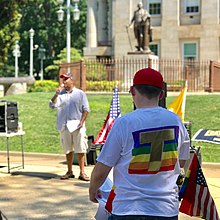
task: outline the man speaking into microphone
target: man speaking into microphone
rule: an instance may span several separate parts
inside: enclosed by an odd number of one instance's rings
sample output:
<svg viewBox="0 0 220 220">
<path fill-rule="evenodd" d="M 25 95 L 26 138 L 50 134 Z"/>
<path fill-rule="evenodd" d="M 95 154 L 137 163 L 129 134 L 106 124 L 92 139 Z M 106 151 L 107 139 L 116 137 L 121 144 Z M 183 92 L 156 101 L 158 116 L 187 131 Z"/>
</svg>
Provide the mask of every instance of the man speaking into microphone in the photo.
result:
<svg viewBox="0 0 220 220">
<path fill-rule="evenodd" d="M 90 110 L 88 100 L 86 94 L 81 90 L 75 87 L 75 82 L 72 73 L 61 74 L 60 77 L 63 81 L 63 84 L 57 88 L 54 95 L 51 99 L 49 105 L 53 109 L 57 109 L 57 128 L 60 133 L 61 144 L 66 155 L 67 167 L 67 171 L 65 175 L 61 176 L 62 181 L 63 180 L 75 177 L 72 170 L 72 166 L 74 157 L 74 152 L 76 153 L 77 159 L 80 169 L 79 179 L 84 181 L 88 181 L 91 179 L 84 173 L 84 168 L 85 154 L 87 151 L 88 146 L 86 132 L 85 121 Z"/>
</svg>

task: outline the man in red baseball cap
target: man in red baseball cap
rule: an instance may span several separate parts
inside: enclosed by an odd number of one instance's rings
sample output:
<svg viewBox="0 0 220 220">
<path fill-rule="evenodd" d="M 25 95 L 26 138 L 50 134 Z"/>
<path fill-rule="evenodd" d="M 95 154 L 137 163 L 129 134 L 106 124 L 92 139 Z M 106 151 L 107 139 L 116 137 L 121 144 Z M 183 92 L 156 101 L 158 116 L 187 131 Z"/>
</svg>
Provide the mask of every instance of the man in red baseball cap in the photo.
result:
<svg viewBox="0 0 220 220">
<path fill-rule="evenodd" d="M 61 74 L 60 77 L 61 78 L 65 80 L 70 78 L 71 79 L 73 80 L 73 75 L 70 73 L 63 73 L 65 74 Z"/>
<path fill-rule="evenodd" d="M 79 179 L 85 181 L 89 181 L 90 179 L 85 173 L 84 168 L 85 154 L 87 151 L 88 146 L 86 132 L 85 122 L 88 114 L 90 110 L 89 105 L 86 94 L 81 90 L 75 87 L 75 82 L 72 73 L 66 73 L 59 76 L 63 80 L 63 84 L 58 87 L 54 95 L 50 101 L 50 107 L 57 109 L 57 128 L 60 133 L 61 144 L 66 155 L 67 167 L 67 171 L 65 175 L 61 176 L 62 181 L 63 180 L 75 177 L 72 170 L 72 166 L 74 157 L 74 152 L 76 153 L 77 159 L 80 169 Z"/>
<path fill-rule="evenodd" d="M 178 188 L 176 182 L 181 168 L 189 158 L 189 151 L 190 143 L 188 133 L 179 116 L 172 112 L 158 105 L 159 101 L 163 96 L 163 78 L 160 72 L 150 68 L 145 68 L 136 72 L 133 79 L 133 84 L 130 89 L 136 110 L 121 117 L 116 120 L 97 159 L 97 163 L 92 172 L 89 193 L 91 202 L 97 202 L 101 196 L 99 188 L 103 184 L 112 168 L 114 167 L 113 174 L 113 182 L 115 186 L 115 196 L 112 205 L 112 211 L 109 220 L 138 219 L 149 220 L 177 220 L 179 211 Z"/>
<path fill-rule="evenodd" d="M 163 89 L 163 78 L 160 72 L 157 71 L 153 69 L 149 68 L 145 68 L 136 72 L 136 73 L 133 79 L 133 85 L 143 85 L 143 84 L 152 86 L 157 87 L 161 89 Z"/>
</svg>

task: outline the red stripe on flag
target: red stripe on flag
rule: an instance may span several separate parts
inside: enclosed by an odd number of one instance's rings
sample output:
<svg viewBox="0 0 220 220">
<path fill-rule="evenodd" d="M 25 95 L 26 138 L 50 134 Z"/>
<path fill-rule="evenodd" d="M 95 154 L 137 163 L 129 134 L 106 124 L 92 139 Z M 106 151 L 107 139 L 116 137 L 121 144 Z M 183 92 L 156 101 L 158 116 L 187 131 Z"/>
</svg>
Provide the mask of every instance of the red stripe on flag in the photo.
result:
<svg viewBox="0 0 220 220">
<path fill-rule="evenodd" d="M 194 156 L 192 160 L 191 164 L 189 168 L 190 172 L 190 178 L 188 180 L 188 184 L 186 189 L 184 195 L 183 199 L 181 203 L 180 210 L 181 212 L 191 216 L 193 216 L 193 207 L 195 200 L 195 196 L 192 196 L 192 192 L 196 193 L 196 184 L 194 184 L 194 182 L 196 178 L 196 174 L 197 162 L 195 156 Z"/>
<path fill-rule="evenodd" d="M 106 132 L 104 136 L 102 144 L 103 142 L 104 144 L 110 131 L 114 123 L 114 120 L 110 121 L 110 118 L 109 120 L 109 124 L 107 128 Z"/>
<path fill-rule="evenodd" d="M 195 209 L 194 214 L 194 216 L 201 216 L 202 214 L 200 212 L 201 208 L 201 204 L 202 196 L 205 192 L 204 193 L 203 187 L 197 186 L 197 189 L 196 190 L 198 191 L 196 197 L 195 195 L 195 200 L 194 211 Z"/>
<path fill-rule="evenodd" d="M 207 214 L 207 209 L 210 197 L 209 193 L 207 194 L 206 195 L 204 202 L 204 216 L 208 215 Z"/>
<path fill-rule="evenodd" d="M 212 200 L 210 211 L 210 219 L 214 219 L 214 204 Z"/>
<path fill-rule="evenodd" d="M 97 137 L 93 142 L 93 144 L 99 144 L 101 145 L 105 143 L 107 137 L 109 132 L 111 129 L 116 118 L 120 117 L 121 114 L 120 109 L 120 103 L 118 94 L 118 90 L 117 87 L 114 87 L 112 100 L 111 103 L 110 109 L 107 116 L 103 126 L 102 127 Z"/>
<path fill-rule="evenodd" d="M 94 140 L 93 144 L 104 144 L 106 140 L 107 136 L 113 125 L 114 121 L 115 120 L 111 118 L 109 114 L 108 115 L 103 126 L 100 131 L 96 139 Z"/>
<path fill-rule="evenodd" d="M 121 113 L 120 104 L 119 100 L 118 91 L 117 87 L 114 87 L 112 100 L 111 103 L 110 109 L 107 116 L 103 126 L 102 127 L 97 137 L 93 142 L 93 144 L 104 144 L 108 135 L 108 134 L 112 127 L 114 123 L 116 118 L 120 117 Z"/>
</svg>

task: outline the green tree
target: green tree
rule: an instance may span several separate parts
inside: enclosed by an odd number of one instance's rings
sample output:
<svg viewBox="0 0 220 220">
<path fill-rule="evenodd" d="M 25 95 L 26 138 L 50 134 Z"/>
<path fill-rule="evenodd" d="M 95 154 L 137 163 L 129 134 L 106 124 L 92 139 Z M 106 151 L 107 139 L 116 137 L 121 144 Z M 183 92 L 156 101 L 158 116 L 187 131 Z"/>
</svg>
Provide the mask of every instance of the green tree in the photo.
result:
<svg viewBox="0 0 220 220">
<path fill-rule="evenodd" d="M 45 69 L 45 78 L 50 79 L 56 79 L 58 75 L 59 65 L 59 64 L 64 63 L 66 63 L 66 48 L 62 49 L 64 50 L 61 50 L 60 54 L 57 55 L 57 60 L 54 60 L 52 65 L 47 66 Z M 81 59 L 81 55 L 79 51 L 77 49 L 73 48 L 71 48 L 71 62 L 78 61 Z"/>
<path fill-rule="evenodd" d="M 7 61 L 11 49 L 12 51 L 15 44 L 15 41 L 19 39 L 19 34 L 17 30 L 18 30 L 21 15 L 18 11 L 18 2 L 21 3 L 24 1 L 13 0 L 7 1 L 9 0 L 2 0 L 0 6 L 0 43 L 1 47 L 0 52 L 0 67 L 2 68 Z"/>
<path fill-rule="evenodd" d="M 27 75 L 29 72 L 30 44 L 30 35 L 29 31 L 32 27 L 35 31 L 33 39 L 34 45 L 39 45 L 43 44 L 46 50 L 46 59 L 44 62 L 44 66 L 50 64 L 55 56 L 57 47 L 59 51 L 63 46 L 59 39 L 61 39 L 62 35 L 62 28 L 59 23 L 56 22 L 56 14 L 57 4 L 55 0 L 50 0 L 46 1 L 42 0 L 30 0 L 25 2 L 27 4 L 21 6 L 20 11 L 22 15 L 21 24 L 19 31 L 21 38 L 20 44 L 21 52 L 21 56 L 19 60 L 20 67 L 21 71 L 25 72 Z M 34 73 L 39 72 L 40 64 L 38 57 L 38 50 L 33 50 L 34 66 Z M 61 34 L 59 31 L 60 28 Z"/>
<path fill-rule="evenodd" d="M 21 61 L 21 69 L 27 73 L 28 73 L 29 63 L 29 53 L 30 55 L 29 46 L 29 31 L 32 27 L 35 31 L 34 40 L 34 44 L 38 45 L 43 44 L 46 50 L 46 59 L 44 62 L 44 67 L 51 65 L 55 65 L 53 61 L 59 59 L 58 55 L 62 49 L 66 47 L 66 16 L 63 22 L 59 22 L 57 19 L 57 11 L 59 7 L 57 0 L 30 0 L 26 2 L 26 5 L 21 6 L 20 10 L 22 15 L 21 23 L 21 27 L 19 31 L 21 35 L 21 50 L 22 54 Z M 85 45 L 86 33 L 86 0 L 81 0 L 79 6 L 81 12 L 81 16 L 79 21 L 75 22 L 71 15 L 71 46 L 77 49 L 82 55 L 82 50 Z M 40 62 L 38 58 L 38 53 L 37 49 L 34 53 L 34 72 L 38 73 L 40 68 Z"/>
<path fill-rule="evenodd" d="M 6 74 L 4 75 L 10 74 L 14 67 L 14 59 L 12 52 L 15 40 L 19 40 L 21 55 L 19 59 L 19 75 L 29 75 L 30 43 L 29 29 L 33 28 L 35 32 L 33 43 L 39 45 L 43 44 L 46 50 L 46 58 L 44 61 L 44 67 L 55 64 L 52 62 L 59 59 L 58 55 L 62 49 L 66 47 L 66 15 L 63 22 L 59 22 L 57 19 L 57 11 L 59 7 L 57 0 L 9 0 L 1 0 L 0 9 L 0 43 L 1 47 L 0 56 L 0 66 L 1 63 Z M 77 49 L 82 55 L 83 47 L 85 46 L 86 32 L 86 20 L 87 0 L 80 0 L 79 6 L 80 12 L 80 21 L 75 22 L 71 13 L 71 46 Z M 40 70 L 40 61 L 38 58 L 38 50 L 34 50 L 33 54 L 34 62 L 34 73 L 38 73 Z"/>
</svg>

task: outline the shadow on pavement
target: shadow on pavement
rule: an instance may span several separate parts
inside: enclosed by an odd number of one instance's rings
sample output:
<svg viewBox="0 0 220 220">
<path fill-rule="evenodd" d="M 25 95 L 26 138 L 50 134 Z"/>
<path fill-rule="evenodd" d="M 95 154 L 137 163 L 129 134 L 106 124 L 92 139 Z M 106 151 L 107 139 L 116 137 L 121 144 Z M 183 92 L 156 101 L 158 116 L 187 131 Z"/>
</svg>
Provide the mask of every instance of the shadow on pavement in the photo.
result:
<svg viewBox="0 0 220 220">
<path fill-rule="evenodd" d="M 73 183 L 73 185 L 79 187 L 88 189 L 89 187 L 90 182 L 89 184 L 89 182 L 85 182 L 81 181 L 80 183 Z"/>
<path fill-rule="evenodd" d="M 0 209 L 8 219 L 45 219 L 50 220 L 54 219 L 61 220 L 59 219 L 78 220 L 92 220 L 97 208 L 97 204 L 92 203 L 89 201 L 88 190 L 89 183 L 81 181 L 75 178 L 70 181 L 55 179 L 56 178 L 44 179 L 41 172 L 27 172 L 14 172 L 13 176 L 7 175 L 2 178 L 0 182 L 0 188 L 4 190 L 0 190 Z M 35 178 L 40 177 L 42 178 Z"/>
<path fill-rule="evenodd" d="M 59 175 L 45 172 L 23 172 L 18 171 L 11 173 L 12 176 L 16 176 L 20 175 L 24 176 L 35 177 L 41 178 L 45 180 L 51 179 L 53 178 L 57 178 L 58 176 Z"/>
</svg>

